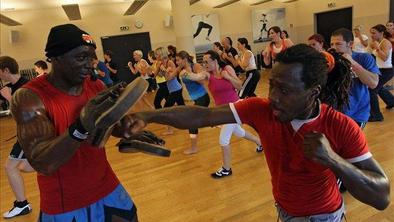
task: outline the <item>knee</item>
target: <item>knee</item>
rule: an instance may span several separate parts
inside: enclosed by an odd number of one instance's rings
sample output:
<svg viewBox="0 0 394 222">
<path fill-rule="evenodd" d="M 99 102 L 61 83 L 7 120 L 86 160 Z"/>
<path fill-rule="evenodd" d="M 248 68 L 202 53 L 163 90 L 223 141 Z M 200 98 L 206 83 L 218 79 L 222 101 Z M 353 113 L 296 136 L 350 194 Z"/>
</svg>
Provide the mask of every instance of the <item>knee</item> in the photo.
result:
<svg viewBox="0 0 394 222">
<path fill-rule="evenodd" d="M 7 161 L 6 162 L 4 166 L 5 171 L 8 172 L 12 172 L 16 170 L 17 170 L 17 165 L 13 164 L 11 163 L 13 162 Z"/>
<path fill-rule="evenodd" d="M 225 147 L 223 146 L 228 146 L 230 143 L 230 138 L 227 138 L 221 137 L 220 136 L 219 141 L 220 146 Z"/>
</svg>

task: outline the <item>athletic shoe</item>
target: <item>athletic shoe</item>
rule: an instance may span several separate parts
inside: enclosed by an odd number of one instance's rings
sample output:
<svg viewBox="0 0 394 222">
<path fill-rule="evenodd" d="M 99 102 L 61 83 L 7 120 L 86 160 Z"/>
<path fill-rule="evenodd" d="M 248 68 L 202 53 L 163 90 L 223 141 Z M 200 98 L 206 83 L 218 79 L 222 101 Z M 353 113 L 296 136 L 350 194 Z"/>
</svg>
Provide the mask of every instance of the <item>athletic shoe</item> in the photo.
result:
<svg viewBox="0 0 394 222">
<path fill-rule="evenodd" d="M 220 168 L 216 171 L 217 172 L 211 174 L 212 177 L 216 179 L 217 179 L 228 176 L 232 175 L 232 171 L 231 168 L 228 170 L 223 167 L 222 167 Z"/>
<path fill-rule="evenodd" d="M 337 183 L 340 193 L 343 193 L 347 191 L 347 190 L 342 181 L 338 178 L 337 181 Z"/>
<path fill-rule="evenodd" d="M 18 216 L 29 214 L 32 210 L 29 203 L 26 200 L 22 202 L 14 201 L 14 205 L 12 209 L 7 212 L 6 211 L 3 215 L 3 217 L 7 219 L 12 218 Z M 24 202 L 26 203 L 23 203 Z"/>
<path fill-rule="evenodd" d="M 389 105 L 387 106 L 386 107 L 387 110 L 392 110 L 394 107 L 394 105 Z"/>
<path fill-rule="evenodd" d="M 256 147 L 256 152 L 258 153 L 263 152 L 264 149 L 263 149 L 262 145 L 260 145 Z"/>
</svg>

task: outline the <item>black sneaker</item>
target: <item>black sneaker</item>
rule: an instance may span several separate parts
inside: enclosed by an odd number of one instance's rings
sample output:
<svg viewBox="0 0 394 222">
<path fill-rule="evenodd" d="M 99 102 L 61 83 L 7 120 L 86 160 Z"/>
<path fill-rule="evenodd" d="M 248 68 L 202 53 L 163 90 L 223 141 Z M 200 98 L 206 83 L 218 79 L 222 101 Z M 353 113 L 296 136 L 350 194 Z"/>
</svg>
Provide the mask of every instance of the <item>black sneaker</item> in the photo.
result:
<svg viewBox="0 0 394 222">
<path fill-rule="evenodd" d="M 212 177 L 216 179 L 217 179 L 228 176 L 232 175 L 232 171 L 231 168 L 228 170 L 223 167 L 222 167 L 220 168 L 216 171 L 217 172 L 211 174 Z"/>
<path fill-rule="evenodd" d="M 347 190 L 342 181 L 338 178 L 337 181 L 337 183 L 340 193 L 345 193 Z"/>
<path fill-rule="evenodd" d="M 384 118 L 382 117 L 379 118 L 375 117 L 370 117 L 368 121 L 369 122 L 383 122 L 384 120 Z"/>
<path fill-rule="evenodd" d="M 256 152 L 259 153 L 263 152 L 264 149 L 263 149 L 262 145 L 260 145 L 256 147 Z"/>
<path fill-rule="evenodd" d="M 394 105 L 387 105 L 386 108 L 388 110 L 392 110 L 394 107 Z"/>
<path fill-rule="evenodd" d="M 14 201 L 14 205 L 12 209 L 4 213 L 3 216 L 4 218 L 9 219 L 18 216 L 25 215 L 31 212 L 32 210 L 29 203 L 26 201 L 20 202 Z"/>
</svg>

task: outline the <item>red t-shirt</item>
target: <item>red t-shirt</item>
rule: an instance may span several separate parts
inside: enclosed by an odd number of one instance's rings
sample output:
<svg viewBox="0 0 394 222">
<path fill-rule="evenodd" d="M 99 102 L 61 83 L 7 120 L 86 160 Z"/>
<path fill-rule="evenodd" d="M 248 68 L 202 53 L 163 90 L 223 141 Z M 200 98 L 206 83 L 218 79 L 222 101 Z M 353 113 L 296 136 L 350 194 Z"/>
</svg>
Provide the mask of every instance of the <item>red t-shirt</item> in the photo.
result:
<svg viewBox="0 0 394 222">
<path fill-rule="evenodd" d="M 45 213 L 50 214 L 56 214 L 63 213 L 85 207 L 105 197 L 115 189 L 119 182 L 108 162 L 106 156 L 105 149 L 94 147 L 85 141 L 71 158 L 54 173 L 49 176 L 38 174 L 37 177 L 40 193 L 41 210 Z M 78 96 L 69 95 L 56 88 L 47 81 L 47 75 L 42 75 L 32 80 L 23 86 L 31 90 L 38 95 L 45 107 L 48 117 L 53 123 L 57 136 L 63 134 L 68 128 L 79 116 L 81 110 L 87 101 L 105 88 L 101 81 L 91 81 L 89 77 L 84 81 L 82 94 Z"/>
<path fill-rule="evenodd" d="M 333 150 L 341 157 L 352 163 L 361 161 L 370 158 L 371 154 L 368 149 L 366 140 L 361 130 L 354 121 L 324 104 L 320 105 L 320 114 L 315 118 L 308 120 L 295 120 L 285 123 L 280 122 L 273 114 L 268 100 L 259 98 L 250 98 L 230 105 L 236 119 L 239 124 L 247 124 L 254 128 L 258 133 L 263 146 L 266 159 L 271 175 L 271 180 L 273 188 L 273 194 L 275 199 L 283 209 L 293 216 L 305 216 L 333 212 L 339 208 L 342 200 L 336 181 L 334 173 L 328 168 L 320 164 L 313 162 L 305 157 L 303 151 L 303 135 L 312 131 L 323 133 L 329 141 Z"/>
</svg>

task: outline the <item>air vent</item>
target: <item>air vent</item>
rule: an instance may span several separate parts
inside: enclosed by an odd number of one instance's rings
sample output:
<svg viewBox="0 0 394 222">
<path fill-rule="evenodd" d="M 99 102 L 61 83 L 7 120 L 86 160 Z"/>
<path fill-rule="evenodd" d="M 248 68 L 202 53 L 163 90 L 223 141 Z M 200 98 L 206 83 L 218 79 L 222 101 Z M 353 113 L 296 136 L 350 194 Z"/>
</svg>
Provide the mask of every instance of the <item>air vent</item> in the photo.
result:
<svg viewBox="0 0 394 222">
<path fill-rule="evenodd" d="M 271 0 L 263 0 L 250 4 L 250 6 L 253 6 L 268 2 L 273 1 Z"/>
<path fill-rule="evenodd" d="M 0 14 L 0 23 L 4 24 L 8 26 L 15 26 L 22 25 L 22 24 L 4 15 Z"/>
<path fill-rule="evenodd" d="M 221 8 L 227 6 L 236 2 L 241 1 L 239 0 L 231 0 L 229 1 L 228 1 L 214 7 L 215 8 Z"/>
<path fill-rule="evenodd" d="M 81 16 L 78 4 L 70 4 L 68 5 L 62 5 L 62 7 L 66 14 L 70 21 L 71 20 L 81 20 Z"/>
<path fill-rule="evenodd" d="M 190 0 L 190 5 L 192 5 L 200 1 L 201 0 Z"/>
<path fill-rule="evenodd" d="M 124 14 L 125 15 L 134 15 L 144 4 L 148 2 L 148 0 L 135 0 L 130 6 Z"/>
</svg>

